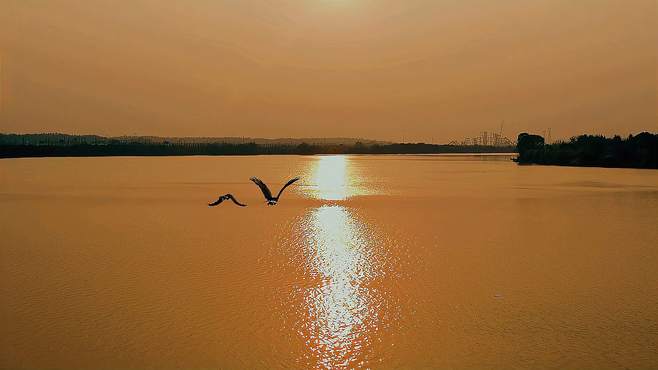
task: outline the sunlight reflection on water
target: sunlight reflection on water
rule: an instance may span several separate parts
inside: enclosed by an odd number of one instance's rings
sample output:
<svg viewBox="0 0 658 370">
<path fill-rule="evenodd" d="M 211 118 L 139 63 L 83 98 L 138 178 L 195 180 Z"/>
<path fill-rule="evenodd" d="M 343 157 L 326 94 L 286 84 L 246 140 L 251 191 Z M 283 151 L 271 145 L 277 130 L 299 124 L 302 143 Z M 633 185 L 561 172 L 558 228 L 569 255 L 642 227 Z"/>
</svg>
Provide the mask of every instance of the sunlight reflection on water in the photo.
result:
<svg viewBox="0 0 658 370">
<path fill-rule="evenodd" d="M 317 185 L 316 194 L 318 198 L 328 200 L 345 200 L 349 195 L 348 177 L 349 177 L 347 161 L 349 160 L 344 156 L 323 156 L 318 159 L 313 176 L 313 182 Z"/>
<path fill-rule="evenodd" d="M 376 290 L 369 287 L 368 283 L 378 275 L 378 269 L 373 264 L 373 239 L 365 225 L 355 220 L 346 208 L 339 206 L 322 206 L 312 212 L 307 220 L 305 242 L 307 249 L 307 273 L 320 283 L 305 290 L 304 298 L 307 311 L 303 331 L 311 357 L 319 368 L 359 367 L 358 359 L 363 359 L 365 347 L 369 346 L 371 339 L 370 334 L 377 329 L 382 298 Z"/>
<path fill-rule="evenodd" d="M 373 341 L 381 340 L 377 334 L 385 324 L 381 320 L 385 306 L 383 293 L 376 282 L 384 276 L 383 249 L 376 241 L 376 235 L 372 227 L 354 215 L 349 208 L 332 202 L 311 210 L 298 223 L 302 236 L 300 252 L 303 256 L 304 274 L 312 284 L 297 292 L 301 297 L 298 331 L 306 344 L 305 363 L 316 368 L 356 368 L 367 366 L 371 359 Z M 311 170 L 312 195 L 318 199 L 328 201 L 343 201 L 353 196 L 367 193 L 357 185 L 358 173 L 354 172 L 350 157 L 340 156 L 318 156 Z"/>
<path fill-rule="evenodd" d="M 344 155 L 330 155 L 326 156 L 318 156 L 310 172 L 311 188 L 309 189 L 312 196 L 317 199 L 332 201 L 340 201 L 345 200 L 353 196 L 371 194 L 373 193 L 372 189 L 368 190 L 361 185 L 365 183 L 365 180 L 355 167 L 354 163 L 354 159 Z"/>
</svg>

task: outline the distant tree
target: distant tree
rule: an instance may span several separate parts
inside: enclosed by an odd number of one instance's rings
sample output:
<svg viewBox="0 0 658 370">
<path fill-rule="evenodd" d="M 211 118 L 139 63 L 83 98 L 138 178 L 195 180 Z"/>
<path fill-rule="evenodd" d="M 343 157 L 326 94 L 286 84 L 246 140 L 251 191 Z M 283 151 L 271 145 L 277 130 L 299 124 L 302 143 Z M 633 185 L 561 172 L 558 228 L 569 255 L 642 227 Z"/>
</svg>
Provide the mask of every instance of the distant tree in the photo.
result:
<svg viewBox="0 0 658 370">
<path fill-rule="evenodd" d="M 545 142 L 543 137 L 536 135 L 526 133 L 522 133 L 518 135 L 517 146 L 517 150 L 519 154 L 519 163 L 532 162 L 537 160 L 542 154 Z"/>
<path fill-rule="evenodd" d="M 544 147 L 545 141 L 542 136 L 525 133 L 518 134 L 517 148 L 519 152 L 523 151 L 540 149 Z"/>
</svg>

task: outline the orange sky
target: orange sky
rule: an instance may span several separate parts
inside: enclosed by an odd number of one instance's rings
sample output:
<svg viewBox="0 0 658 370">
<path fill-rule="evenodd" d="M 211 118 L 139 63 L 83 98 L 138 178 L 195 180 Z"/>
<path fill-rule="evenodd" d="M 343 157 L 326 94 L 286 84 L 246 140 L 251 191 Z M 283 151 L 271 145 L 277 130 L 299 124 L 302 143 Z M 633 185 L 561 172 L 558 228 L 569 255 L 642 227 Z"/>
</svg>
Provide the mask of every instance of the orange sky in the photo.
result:
<svg viewBox="0 0 658 370">
<path fill-rule="evenodd" d="M 582 133 L 623 134 L 645 130 L 658 131 L 657 84 L 658 13 L 655 0 L 466 0 L 267 0 L 199 1 L 145 0 L 117 1 L 95 0 L 71 1 L 1 0 L 0 5 L 0 132 L 37 132 L 96 133 L 105 135 L 236 136 L 277 137 L 346 136 L 396 140 L 444 142 L 478 134 L 481 130 L 497 131 L 505 119 L 505 133 L 511 137 L 524 130 L 540 132 L 550 126 L 554 138 Z"/>
</svg>

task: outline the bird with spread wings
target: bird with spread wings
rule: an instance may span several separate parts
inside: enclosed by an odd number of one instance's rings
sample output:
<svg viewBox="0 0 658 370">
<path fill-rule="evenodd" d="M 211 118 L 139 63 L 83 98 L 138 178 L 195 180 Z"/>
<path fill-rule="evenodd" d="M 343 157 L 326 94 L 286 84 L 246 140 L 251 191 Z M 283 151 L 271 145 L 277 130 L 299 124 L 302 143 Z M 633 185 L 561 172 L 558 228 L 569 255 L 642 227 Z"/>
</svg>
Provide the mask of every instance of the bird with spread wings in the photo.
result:
<svg viewBox="0 0 658 370">
<path fill-rule="evenodd" d="M 262 192 L 266 200 L 268 205 L 275 205 L 277 204 L 282 193 L 287 187 L 291 185 L 295 182 L 299 180 L 299 177 L 296 177 L 288 181 L 280 190 L 276 197 L 273 196 L 270 190 L 266 184 L 259 179 L 255 177 L 251 177 L 250 180 L 256 184 Z"/>
<path fill-rule="evenodd" d="M 213 207 L 218 205 L 227 200 L 230 200 L 237 205 L 242 207 L 246 207 L 248 205 L 240 203 L 232 194 L 226 194 L 221 196 L 218 199 L 212 203 L 208 204 L 208 206 Z"/>
</svg>

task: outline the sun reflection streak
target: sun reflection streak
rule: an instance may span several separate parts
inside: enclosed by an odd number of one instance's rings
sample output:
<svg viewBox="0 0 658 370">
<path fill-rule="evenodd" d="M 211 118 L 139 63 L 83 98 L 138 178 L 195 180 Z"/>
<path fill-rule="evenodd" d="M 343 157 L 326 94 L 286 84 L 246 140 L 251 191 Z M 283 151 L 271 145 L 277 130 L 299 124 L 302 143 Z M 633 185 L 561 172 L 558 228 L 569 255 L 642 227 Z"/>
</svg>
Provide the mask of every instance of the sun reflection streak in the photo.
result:
<svg viewBox="0 0 658 370">
<path fill-rule="evenodd" d="M 323 206 L 313 211 L 308 220 L 306 238 L 308 272 L 319 284 L 307 288 L 304 298 L 307 311 L 307 319 L 303 330 L 311 356 L 317 368 L 351 368 L 358 367 L 358 361 L 363 359 L 365 347 L 369 346 L 371 341 L 370 332 L 377 330 L 381 298 L 376 291 L 369 287 L 369 283 L 379 274 L 373 264 L 373 240 L 366 227 L 355 220 L 347 209 L 341 206 Z"/>
<path fill-rule="evenodd" d="M 293 313 L 293 330 L 298 336 L 300 347 L 297 359 L 304 368 L 336 369 L 363 368 L 381 360 L 385 352 L 375 350 L 382 344 L 390 325 L 396 321 L 395 310 L 390 304 L 391 270 L 394 261 L 389 249 L 390 241 L 382 236 L 374 226 L 356 214 L 358 208 L 349 208 L 346 201 L 351 197 L 376 193 L 362 184 L 367 184 L 356 161 L 351 156 L 314 156 L 310 168 L 308 191 L 315 199 L 326 201 L 324 205 L 310 210 L 294 222 L 292 234 L 286 234 L 282 252 L 290 257 L 286 268 L 296 277 L 287 300 L 282 302 L 282 312 Z M 288 318 L 284 313 L 283 319 L 286 323 Z"/>
<path fill-rule="evenodd" d="M 346 156 L 338 155 L 336 156 L 322 156 L 318 159 L 313 176 L 313 181 L 317 186 L 317 197 L 326 200 L 344 200 L 350 195 L 349 182 L 348 184 L 349 173 L 348 160 Z"/>
</svg>

